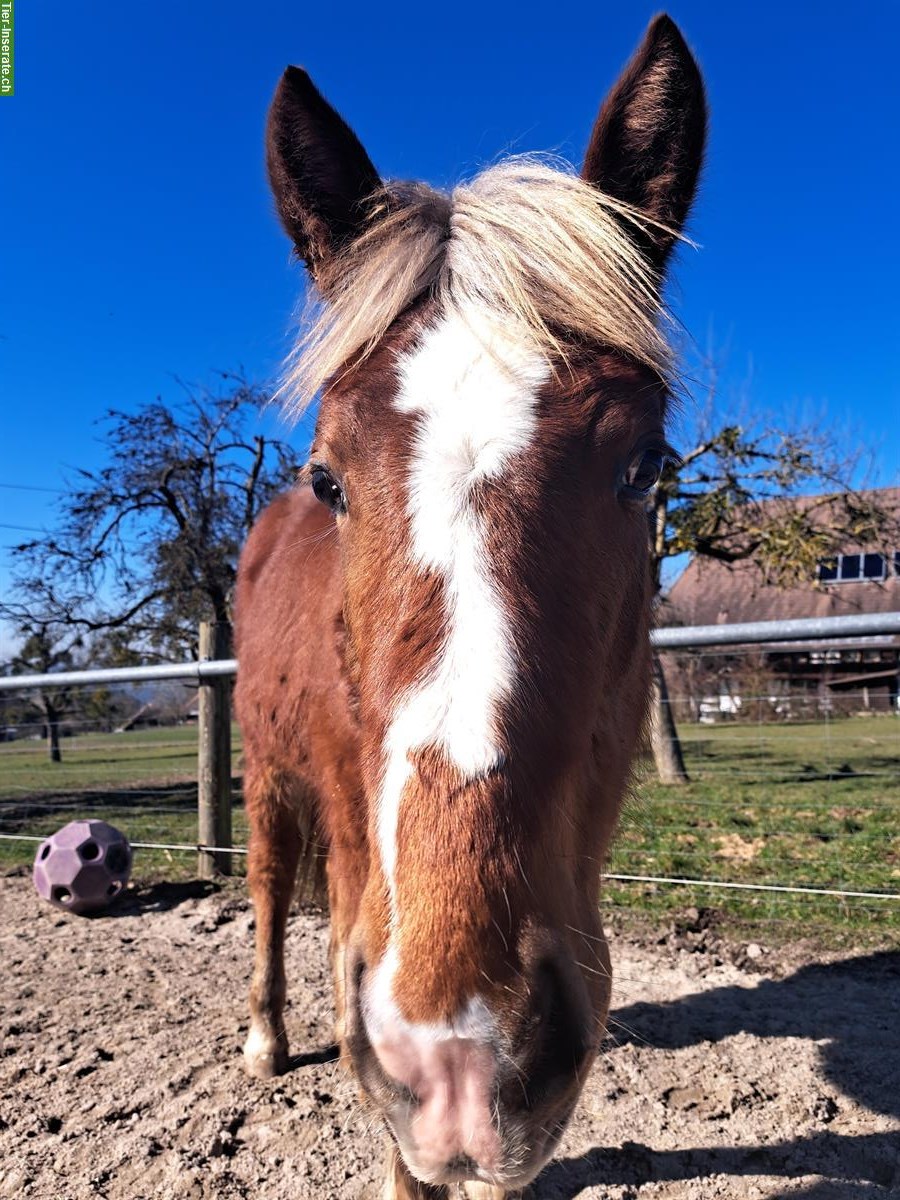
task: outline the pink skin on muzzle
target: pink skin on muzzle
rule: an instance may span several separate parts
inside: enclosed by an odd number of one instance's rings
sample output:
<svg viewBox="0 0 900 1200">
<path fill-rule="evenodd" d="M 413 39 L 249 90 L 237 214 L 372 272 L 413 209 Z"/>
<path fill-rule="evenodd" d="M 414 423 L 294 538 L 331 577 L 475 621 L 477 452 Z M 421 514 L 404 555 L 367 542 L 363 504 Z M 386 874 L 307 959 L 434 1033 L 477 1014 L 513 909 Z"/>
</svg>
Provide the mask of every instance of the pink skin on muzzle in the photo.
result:
<svg viewBox="0 0 900 1200">
<path fill-rule="evenodd" d="M 489 1045 L 467 1038 L 453 1036 L 436 1038 L 419 1031 L 404 1031 L 383 1037 L 373 1044 L 374 1051 L 387 1075 L 411 1093 L 414 1107 L 406 1131 L 397 1130 L 412 1168 L 424 1178 L 439 1176 L 452 1162 L 461 1158 L 470 1159 L 488 1175 L 499 1169 L 502 1149 L 501 1141 L 492 1119 L 493 1100 L 497 1066 L 494 1052 Z"/>
</svg>

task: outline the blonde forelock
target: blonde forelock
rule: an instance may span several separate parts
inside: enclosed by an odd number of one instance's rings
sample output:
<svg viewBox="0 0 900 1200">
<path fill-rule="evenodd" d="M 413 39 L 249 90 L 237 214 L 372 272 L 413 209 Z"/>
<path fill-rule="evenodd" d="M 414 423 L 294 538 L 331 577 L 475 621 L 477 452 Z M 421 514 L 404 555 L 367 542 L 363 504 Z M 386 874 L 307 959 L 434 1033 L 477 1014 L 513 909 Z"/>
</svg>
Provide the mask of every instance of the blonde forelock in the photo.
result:
<svg viewBox="0 0 900 1200">
<path fill-rule="evenodd" d="M 281 394 L 290 415 L 298 416 L 327 382 L 374 351 L 394 321 L 424 294 L 431 294 L 439 309 L 519 333 L 546 356 L 554 371 L 566 364 L 574 348 L 588 343 L 611 347 L 668 378 L 671 370 L 671 354 L 663 331 L 665 315 L 654 273 L 627 231 L 630 225 L 652 234 L 654 223 L 580 179 L 570 170 L 533 157 L 512 157 L 489 168 L 448 195 L 419 184 L 390 184 L 375 198 L 365 230 L 330 266 L 324 298 L 315 293 L 305 315 L 303 332 L 289 360 Z"/>
</svg>

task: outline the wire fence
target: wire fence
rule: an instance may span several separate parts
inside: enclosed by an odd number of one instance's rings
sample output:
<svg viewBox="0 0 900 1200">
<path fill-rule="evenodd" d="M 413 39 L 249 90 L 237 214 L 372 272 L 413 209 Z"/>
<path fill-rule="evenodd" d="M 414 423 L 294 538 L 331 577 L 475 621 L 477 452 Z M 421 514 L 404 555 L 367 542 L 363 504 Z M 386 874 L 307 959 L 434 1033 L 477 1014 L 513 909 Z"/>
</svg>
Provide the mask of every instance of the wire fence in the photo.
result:
<svg viewBox="0 0 900 1200">
<path fill-rule="evenodd" d="M 626 812 L 613 853 L 610 881 L 624 877 L 614 901 L 633 908 L 636 894 L 649 910 L 671 908 L 674 896 L 701 911 L 718 906 L 751 922 L 792 933 L 840 927 L 855 939 L 900 935 L 900 730 L 897 699 L 900 673 L 895 613 L 863 619 L 828 618 L 817 627 L 808 622 L 771 623 L 769 634 L 741 639 L 741 630 L 733 627 L 716 640 L 714 630 L 659 630 L 669 710 L 690 781 L 678 787 L 662 787 L 645 758 L 634 802 Z"/>
<path fill-rule="evenodd" d="M 897 706 L 898 651 L 893 637 L 896 621 L 882 635 L 869 630 L 840 643 L 801 640 L 710 646 L 702 634 L 694 646 L 690 630 L 677 630 L 680 646 L 661 650 L 671 715 L 689 779 L 678 786 L 659 783 L 648 745 L 639 761 L 632 799 L 626 805 L 608 868 L 604 902 L 613 907 L 659 912 L 695 908 L 701 925 L 711 911 L 724 910 L 756 924 L 811 929 L 839 924 L 851 932 L 900 932 L 900 722 Z M 235 671 L 232 662 L 188 666 L 190 680 L 139 676 L 73 681 L 60 729 L 61 762 L 50 763 L 45 746 L 46 720 L 23 691 L 0 679 L 0 863 L 12 866 L 30 861 L 36 842 L 74 818 L 102 818 L 122 829 L 140 852 L 137 870 L 145 874 L 194 874 L 197 851 L 234 853 L 234 871 L 243 872 L 248 832 L 241 798 L 241 742 L 238 727 L 231 726 L 231 816 L 234 834 L 224 846 L 198 837 L 197 683 Z"/>
<path fill-rule="evenodd" d="M 13 839 L 41 839 L 71 819 L 103 819 L 121 828 L 136 848 L 155 851 L 137 860 L 152 872 L 171 868 L 194 873 L 195 861 L 191 853 L 198 850 L 198 731 L 195 718 L 181 718 L 178 724 L 160 725 L 144 720 L 119 733 L 110 729 L 108 721 L 86 714 L 76 695 L 76 706 L 62 719 L 60 731 L 61 763 L 49 762 L 43 721 L 14 726 L 14 739 L 0 745 L 0 843 L 0 861 L 21 859 L 28 847 L 17 847 Z M 232 769 L 235 852 L 245 851 L 246 833 L 240 789 L 240 734 L 233 726 Z M 118 685 L 115 690 L 128 700 L 128 685 Z"/>
</svg>

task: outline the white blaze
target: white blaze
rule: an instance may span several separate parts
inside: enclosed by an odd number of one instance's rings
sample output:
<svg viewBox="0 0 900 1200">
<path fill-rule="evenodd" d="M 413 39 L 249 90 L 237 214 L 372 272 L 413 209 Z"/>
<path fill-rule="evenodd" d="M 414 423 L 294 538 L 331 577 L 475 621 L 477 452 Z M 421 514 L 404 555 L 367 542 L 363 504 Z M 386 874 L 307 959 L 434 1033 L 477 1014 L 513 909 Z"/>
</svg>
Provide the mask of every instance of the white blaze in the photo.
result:
<svg viewBox="0 0 900 1200">
<path fill-rule="evenodd" d="M 447 626 L 443 648 L 427 675 L 400 699 L 386 735 L 385 764 L 377 817 L 379 849 L 390 892 L 393 926 L 396 920 L 394 880 L 398 818 L 404 789 L 411 775 L 410 752 L 436 745 L 465 777 L 478 777 L 502 762 L 495 721 L 498 704 L 511 694 L 515 676 L 515 650 L 509 621 L 491 573 L 482 525 L 471 503 L 472 488 L 481 481 L 500 477 L 510 462 L 530 444 L 535 431 L 538 392 L 550 372 L 543 355 L 491 328 L 453 313 L 425 332 L 419 346 L 399 362 L 400 389 L 394 406 L 419 418 L 407 485 L 413 561 L 421 569 L 440 573 L 444 577 Z"/>
</svg>

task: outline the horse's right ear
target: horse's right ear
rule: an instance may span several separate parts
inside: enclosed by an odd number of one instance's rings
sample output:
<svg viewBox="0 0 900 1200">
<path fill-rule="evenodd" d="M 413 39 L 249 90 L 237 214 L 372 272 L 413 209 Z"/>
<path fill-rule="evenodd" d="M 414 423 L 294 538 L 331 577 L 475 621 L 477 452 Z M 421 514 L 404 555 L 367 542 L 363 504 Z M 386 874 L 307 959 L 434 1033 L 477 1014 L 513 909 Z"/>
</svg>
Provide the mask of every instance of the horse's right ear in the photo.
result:
<svg viewBox="0 0 900 1200">
<path fill-rule="evenodd" d="M 266 142 L 268 174 L 282 224 L 312 274 L 321 285 L 329 260 L 361 230 L 366 214 L 366 200 L 382 186 L 377 172 L 356 135 L 314 86 L 305 70 L 291 66 L 286 70 L 278 86 L 269 111 Z"/>
</svg>

